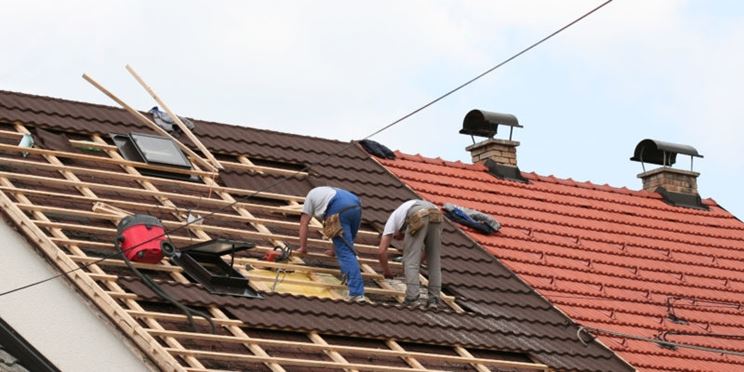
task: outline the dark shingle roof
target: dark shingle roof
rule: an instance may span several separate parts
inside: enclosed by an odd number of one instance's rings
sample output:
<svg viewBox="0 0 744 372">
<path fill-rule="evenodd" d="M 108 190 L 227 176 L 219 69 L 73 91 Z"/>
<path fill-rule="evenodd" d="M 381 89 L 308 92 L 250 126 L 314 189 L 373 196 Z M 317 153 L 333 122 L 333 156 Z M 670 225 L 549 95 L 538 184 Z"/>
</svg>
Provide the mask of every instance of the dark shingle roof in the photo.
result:
<svg viewBox="0 0 744 372">
<path fill-rule="evenodd" d="M 458 344 L 478 348 L 527 354 L 555 369 L 591 371 L 627 371 L 631 369 L 611 352 L 594 341 L 584 345 L 577 337 L 577 327 L 473 241 L 448 223 L 444 230 L 442 260 L 444 289 L 456 297 L 467 312 L 459 314 L 446 311 L 426 312 L 416 309 L 403 309 L 386 304 L 350 304 L 316 298 L 274 294 L 266 294 L 263 300 L 248 300 L 210 294 L 198 286 L 166 281 L 161 284 L 171 295 L 190 305 L 220 304 L 245 323 L 268 329 L 316 330 L 325 334 L 383 339 L 393 337 L 402 341 Z M 311 178 L 283 183 L 273 191 L 302 197 L 314 185 L 326 184 L 345 188 L 359 195 L 364 203 L 363 219 L 368 223 L 382 225 L 390 212 L 401 202 L 418 197 L 359 148 L 343 142 L 194 120 L 196 134 L 214 153 L 244 155 L 257 159 L 296 164 L 311 164 Z M 148 130 L 122 110 L 110 107 L 10 92 L 0 92 L 0 122 L 22 122 L 29 127 L 35 126 L 77 134 L 143 131 Z M 256 190 L 274 182 L 275 176 L 229 171 L 244 176 L 239 181 L 243 187 Z M 119 283 L 143 298 L 156 301 L 156 296 L 136 279 L 123 277 Z M 137 201 L 152 203 L 152 199 L 145 197 Z M 44 185 L 37 184 L 30 187 L 45 189 Z"/>
</svg>

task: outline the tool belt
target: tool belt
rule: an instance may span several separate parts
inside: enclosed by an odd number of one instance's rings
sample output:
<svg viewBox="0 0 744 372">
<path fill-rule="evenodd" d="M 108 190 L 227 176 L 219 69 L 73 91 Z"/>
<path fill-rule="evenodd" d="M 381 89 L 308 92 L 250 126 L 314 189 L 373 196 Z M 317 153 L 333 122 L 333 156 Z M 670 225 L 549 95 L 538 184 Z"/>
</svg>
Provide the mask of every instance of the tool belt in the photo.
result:
<svg viewBox="0 0 744 372">
<path fill-rule="evenodd" d="M 423 208 L 425 209 L 420 209 L 407 217 L 406 222 L 408 228 L 408 232 L 414 237 L 418 232 L 425 224 L 424 217 L 429 217 L 428 223 L 441 223 L 443 219 L 442 212 L 437 208 Z"/>
<path fill-rule="evenodd" d="M 337 236 L 342 234 L 343 229 L 340 220 L 340 214 L 348 210 L 355 208 L 359 208 L 361 206 L 355 205 L 343 209 L 336 213 L 331 215 L 324 219 L 323 224 L 323 234 L 327 237 L 325 238 L 331 239 Z"/>
</svg>

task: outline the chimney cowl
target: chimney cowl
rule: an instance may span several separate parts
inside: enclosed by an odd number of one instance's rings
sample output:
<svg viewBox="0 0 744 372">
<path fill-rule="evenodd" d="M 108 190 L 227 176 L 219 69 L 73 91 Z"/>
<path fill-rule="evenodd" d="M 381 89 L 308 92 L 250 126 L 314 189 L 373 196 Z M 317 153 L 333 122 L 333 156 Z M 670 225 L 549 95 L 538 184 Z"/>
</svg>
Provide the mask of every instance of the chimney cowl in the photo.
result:
<svg viewBox="0 0 744 372">
<path fill-rule="evenodd" d="M 643 190 L 659 193 L 665 202 L 672 205 L 700 209 L 708 209 L 703 203 L 698 192 L 697 179 L 700 173 L 693 171 L 693 157 L 703 158 L 695 148 L 691 146 L 650 139 L 644 139 L 638 143 L 630 160 L 640 162 L 644 171 L 636 176 L 643 180 Z M 690 171 L 670 167 L 675 163 L 678 154 L 690 155 Z M 646 163 L 661 165 L 661 167 L 649 170 L 644 167 Z"/>
</svg>

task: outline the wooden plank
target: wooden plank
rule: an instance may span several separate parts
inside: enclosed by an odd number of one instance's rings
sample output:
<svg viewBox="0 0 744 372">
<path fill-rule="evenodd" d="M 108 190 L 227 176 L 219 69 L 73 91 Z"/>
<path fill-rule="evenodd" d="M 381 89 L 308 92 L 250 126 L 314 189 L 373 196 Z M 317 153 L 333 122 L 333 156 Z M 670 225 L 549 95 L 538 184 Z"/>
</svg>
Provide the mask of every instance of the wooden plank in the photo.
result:
<svg viewBox="0 0 744 372">
<path fill-rule="evenodd" d="M 474 358 L 472 354 L 467 350 L 464 348 L 460 346 L 455 346 L 455 348 L 454 348 L 458 355 L 468 358 L 472 359 Z M 490 372 L 490 369 L 483 364 L 477 363 L 471 363 L 471 364 L 477 371 L 482 372 Z"/>
<path fill-rule="evenodd" d="M 422 360 L 457 363 L 480 363 L 497 367 L 521 369 L 539 369 L 548 368 L 545 364 L 518 362 L 495 359 L 468 357 L 450 355 L 387 349 L 340 345 L 333 344 L 321 345 L 315 343 L 261 338 L 251 338 L 250 341 L 260 345 L 282 348 L 297 349 L 311 351 L 331 350 L 346 354 L 367 355 L 376 355 L 394 357 L 409 357 Z M 216 335 L 190 332 L 174 331 L 148 330 L 152 335 L 165 335 L 180 339 L 188 339 L 229 343 L 240 343 L 245 341 L 232 336 Z"/>
<path fill-rule="evenodd" d="M 277 234 L 270 234 L 250 231 L 239 229 L 200 224 L 201 225 L 193 225 L 206 232 L 236 235 L 243 239 L 270 239 L 283 240 L 295 242 L 299 241 L 299 237 Z M 92 226 L 75 223 L 52 222 L 35 220 L 33 221 L 44 227 L 53 227 L 63 229 L 111 235 L 115 235 L 117 229 Z M 173 232 L 175 228 L 182 228 L 185 223 L 166 220 L 161 220 L 161 223 Z M 318 239 L 308 239 L 308 242 L 316 246 L 327 247 L 332 247 L 332 242 Z M 359 245 L 354 248 L 359 252 L 369 253 L 373 250 L 372 246 L 363 245 Z M 178 241 L 188 240 L 190 239 L 176 236 L 171 236 L 171 240 Z M 81 214 L 85 212 L 76 212 L 76 214 Z"/>
<path fill-rule="evenodd" d="M 150 311 L 125 310 L 129 315 L 135 318 L 163 320 L 187 322 L 188 318 L 186 315 L 180 314 L 167 313 Z M 238 320 L 223 319 L 212 317 L 212 321 L 216 324 L 221 325 L 241 326 L 245 324 L 242 321 Z M 194 322 L 202 324 L 210 324 L 207 320 L 202 317 L 196 316 L 192 318 Z M 166 334 L 161 333 L 171 331 L 148 329 L 152 332 L 158 332 L 158 335 L 169 336 Z"/>
<path fill-rule="evenodd" d="M 213 166 L 218 169 L 223 169 L 221 164 L 181 120 L 179 116 L 174 113 L 170 108 L 159 96 L 130 65 L 126 64 L 125 68 L 135 79 L 153 98 L 161 107 L 163 107 L 170 117 L 178 126 L 181 130 L 197 147 L 207 158 L 211 164 Z"/>
<path fill-rule="evenodd" d="M 26 152 L 30 154 L 55 156 L 64 158 L 121 165 L 127 165 L 145 169 L 149 169 L 174 173 L 201 176 L 216 176 L 215 173 L 198 170 L 187 169 L 175 167 L 162 166 L 151 164 L 126 160 L 122 159 L 120 160 L 104 157 L 92 155 L 54 150 L 43 149 L 39 148 L 24 148 L 16 145 L 0 144 L 0 151 L 7 153 L 15 153 Z"/>
<path fill-rule="evenodd" d="M 348 287 L 343 284 L 335 284 L 306 280 L 286 279 L 280 279 L 280 282 L 290 284 L 295 284 L 307 286 L 338 289 L 345 289 Z M 399 296 L 405 292 L 403 291 L 366 287 L 364 290 L 366 293 L 392 296 Z M 250 271 L 245 272 L 241 272 L 241 274 L 250 280 L 262 282 L 274 282 L 275 278 L 271 277 L 267 277 L 250 273 Z"/>
<path fill-rule="evenodd" d="M 243 161 L 237 162 L 233 162 L 224 160 L 220 160 L 220 164 L 226 169 L 244 170 L 260 174 L 266 173 L 300 178 L 308 176 L 307 172 L 301 171 L 297 171 L 273 167 L 256 165 L 251 162 L 245 163 Z M 92 148 L 103 150 L 109 150 L 118 151 L 117 147 L 113 145 L 96 143 L 96 142 L 81 140 L 68 140 L 75 147 L 83 149 Z M 8 132 L 13 134 L 12 137 L 5 137 L 7 138 L 20 139 L 21 135 L 14 132 Z M 238 159 L 245 158 L 243 155 L 238 155 Z M 3 137 L 3 131 L 0 131 L 0 137 Z"/>
<path fill-rule="evenodd" d="M 339 269 L 326 268 L 295 264 L 271 262 L 256 259 L 244 258 L 236 258 L 234 262 L 245 265 L 246 264 L 255 267 L 259 267 L 290 270 L 295 271 L 311 271 L 317 273 L 324 273 L 336 275 L 340 275 L 341 273 Z M 377 279 L 383 278 L 382 275 L 375 273 L 369 273 L 363 272 L 362 275 L 364 278 Z"/>
<path fill-rule="evenodd" d="M 121 206 L 133 208 L 138 208 L 146 210 L 151 209 L 155 209 L 172 212 L 178 212 L 185 209 L 162 205 L 141 203 L 122 200 L 97 197 L 89 197 L 78 195 L 15 187 L 0 186 L 0 190 L 5 191 L 53 197 L 67 198 L 84 201 L 95 202 L 99 201 Z M 249 210 L 258 210 L 273 213 L 289 214 L 288 211 L 281 208 L 255 204 L 241 203 L 236 204 Z M 227 218 L 237 221 L 242 221 L 241 216 L 216 213 L 212 215 L 221 218 Z M 192 212 L 205 215 L 212 212 L 195 209 Z M 224 205 L 222 200 L 215 199 L 208 199 L 213 200 Z M 135 191 L 129 194 L 136 194 L 137 189 L 131 189 Z M 369 232 L 371 235 L 376 233 Z M 208 200 L 205 204 L 209 204 Z"/>
<path fill-rule="evenodd" d="M 106 281 L 102 284 L 108 288 L 109 292 L 117 294 L 125 294 L 124 290 L 116 282 Z M 131 309 L 138 310 L 143 310 L 137 302 L 130 298 L 123 298 L 122 302 Z M 170 337 L 165 337 L 164 340 L 167 345 L 174 348 L 181 349 L 184 348 L 178 341 Z M 195 358 L 187 355 L 184 359 L 190 366 L 200 368 L 204 366 Z M 58 170 L 68 180 L 79 182 L 80 180 L 73 173 L 66 170 Z M 97 197 L 95 193 L 86 187 L 76 187 L 80 193 L 87 197 Z M 43 155 L 49 162 L 55 165 L 63 165 L 61 161 L 54 155 Z M 100 267 L 95 264 L 89 264 L 87 267 L 91 272 L 101 274 L 105 273 Z M 148 326 L 157 329 L 164 329 L 156 320 L 147 319 L 145 321 Z M 85 256 L 85 252 L 76 246 L 71 245 L 67 248 L 74 254 Z M 52 235 L 61 238 L 67 238 L 60 229 L 52 229 Z M 28 133 L 28 131 L 22 124 L 16 123 L 15 126 L 16 130 L 22 133 Z M 34 211 L 33 215 L 38 219 L 49 221 L 42 212 Z M 16 194 L 19 201 L 25 203 L 31 203 L 24 195 Z M 8 181 L 7 186 L 13 186 Z M 123 327 L 126 332 L 126 327 Z"/>
<path fill-rule="evenodd" d="M 89 263 L 95 262 L 99 265 L 105 266 L 128 267 L 128 265 L 122 260 L 114 258 L 101 258 L 86 256 L 72 255 L 68 255 L 69 258 L 76 262 Z M 183 272 L 182 268 L 178 266 L 168 266 L 160 264 L 155 264 L 135 262 L 132 261 L 131 264 L 136 268 L 145 270 L 149 270 L 169 272 Z"/>
<path fill-rule="evenodd" d="M 414 368 L 425 369 L 423 365 L 414 358 L 410 356 L 402 356 L 401 358 L 410 366 Z M 386 345 L 392 350 L 408 354 L 407 353 L 406 350 L 401 346 L 393 339 L 388 339 L 390 340 L 386 340 Z"/>
<path fill-rule="evenodd" d="M 143 190 L 120 186 L 89 182 L 78 182 L 62 179 L 1 171 L 0 177 L 5 177 L 10 179 L 43 182 L 53 185 L 61 185 L 73 187 L 87 187 L 91 189 L 113 191 L 128 194 L 161 197 L 172 199 L 189 201 L 204 204 L 210 204 L 222 207 L 237 206 L 242 206 L 242 201 L 234 204 L 220 199 L 214 199 L 182 194 L 149 190 Z M 272 197 L 271 193 L 262 193 L 256 196 L 262 196 Z M 291 199 L 291 196 L 280 196 L 281 200 Z"/>
<path fill-rule="evenodd" d="M 76 140 L 70 139 L 69 141 L 71 145 L 77 148 L 85 149 L 88 148 L 92 148 L 100 150 L 107 150 L 118 151 L 118 147 L 114 145 L 105 144 L 101 144 L 90 141 L 84 140 Z"/>
<path fill-rule="evenodd" d="M 175 355 L 188 355 L 200 357 L 208 359 L 234 361 L 257 362 L 274 362 L 285 365 L 326 368 L 352 368 L 361 370 L 372 371 L 407 372 L 417 372 L 436 371 L 434 370 L 425 370 L 397 367 L 367 364 L 357 363 L 342 363 L 326 361 L 301 359 L 278 357 L 263 357 L 248 355 L 196 350 L 182 350 L 171 348 L 166 349 Z"/>
<path fill-rule="evenodd" d="M 127 104 L 117 96 L 105 88 L 87 74 L 83 74 L 82 77 L 100 91 L 117 103 L 141 122 L 159 134 L 173 141 L 178 146 L 197 163 L 203 166 L 212 172 L 218 172 L 218 169 L 195 153 L 189 148 L 169 134 L 168 132 L 153 122 L 148 118 Z"/>
<path fill-rule="evenodd" d="M 210 305 L 208 308 L 209 313 L 216 318 L 223 320 L 229 320 L 226 314 L 215 305 Z M 250 343 L 243 343 L 245 347 L 256 355 L 267 357 L 269 356 L 260 346 Z M 234 325 L 225 325 L 226 329 L 235 336 L 239 337 L 248 338 L 248 335 L 240 328 Z M 180 271 L 175 271 L 170 273 L 173 279 L 180 283 L 190 283 Z M 156 198 L 162 205 L 176 209 L 174 215 L 178 215 L 178 209 L 174 203 L 166 198 Z M 286 372 L 282 366 L 276 363 L 270 362 L 265 364 L 268 368 L 274 372 Z M 194 233 L 201 239 L 208 239 L 210 238 L 198 225 L 193 228 Z M 150 181 L 139 181 L 143 188 L 153 191 L 159 191 Z M 129 174 L 140 175 L 136 168 L 124 166 L 124 170 Z M 107 154 L 111 157 L 117 159 L 122 157 L 117 152 L 110 150 L 106 150 Z M 93 139 L 96 143 L 105 143 L 100 136 L 94 134 Z M 214 180 L 204 177 L 204 181 L 210 185 L 214 184 Z M 171 266 L 167 261 L 162 261 L 163 266 Z M 186 357 L 188 361 L 194 357 Z"/>
<path fill-rule="evenodd" d="M 60 170 L 69 171 L 78 174 L 84 174 L 106 178 L 117 179 L 129 181 L 148 181 L 156 184 L 160 184 L 207 192 L 212 191 L 219 191 L 233 193 L 238 195 L 251 196 L 255 196 L 284 201 L 290 200 L 299 201 L 303 201 L 305 197 L 265 192 L 258 192 L 254 190 L 228 187 L 216 185 L 207 185 L 199 183 L 164 178 L 139 175 L 89 168 L 66 165 L 57 165 L 20 159 L 2 158 L 3 163 L 26 167 L 50 170 Z"/>
<path fill-rule="evenodd" d="M 108 282 L 103 283 L 110 289 L 106 291 L 88 276 L 78 270 L 67 276 L 106 314 L 117 324 L 128 333 L 140 348 L 148 351 L 151 358 L 163 369 L 180 369 L 180 363 L 163 350 L 159 343 L 146 334 L 141 333 L 142 328 L 134 320 L 125 313 L 120 311 L 124 310 L 107 294 L 124 292 L 116 283 Z M 43 238 L 39 236 L 35 241 L 47 256 L 65 272 L 69 271 L 70 262 L 77 270 L 77 265 L 67 257 L 65 253 L 56 246 L 43 231 L 36 226 L 27 226 L 28 222 L 15 221 L 20 225 L 22 230 L 30 236 L 42 234 Z M 192 357 L 186 357 L 185 359 L 192 367 L 203 367 L 199 361 Z M 50 163 L 62 164 L 54 155 L 45 154 L 43 155 Z M 51 229 L 52 236 L 63 239 L 68 238 L 58 229 Z M 170 346 L 176 348 L 182 347 L 176 340 L 168 337 L 165 342 Z M 89 189 L 82 187 L 75 187 L 83 194 L 90 197 L 96 197 Z M 123 299 L 129 308 L 140 309 L 138 304 L 130 299 Z M 23 194 L 15 193 L 16 199 L 23 203 L 30 203 L 29 199 Z M 86 254 L 75 245 L 71 245 L 67 248 L 72 252 L 79 255 Z M 21 123 L 15 123 L 15 129 L 21 133 L 30 133 Z M 6 178 L 0 178 L 0 185 L 13 188 L 15 186 Z M 105 273 L 96 265 L 89 265 L 88 270 L 95 273 Z M 48 221 L 45 215 L 40 212 L 32 212 L 35 218 Z M 74 181 L 78 179 L 69 172 L 60 171 L 65 177 Z M 13 210 L 21 213 L 20 221 L 28 220 L 29 218 L 13 205 Z M 148 327 L 162 328 L 156 321 L 147 321 Z M 80 279 L 91 281 L 91 283 L 80 284 Z M 15 215 L 8 211 L 8 215 Z M 121 314 L 125 315 L 123 321 Z M 10 208 L 4 208 L 7 212 Z"/>
<path fill-rule="evenodd" d="M 333 361 L 344 364 L 348 365 L 349 363 L 341 354 L 333 350 L 329 350 L 325 349 L 324 351 Z M 326 346 L 329 344 L 316 332 L 310 332 L 308 335 L 311 341 L 316 344 Z M 344 371 L 354 372 L 358 372 L 358 369 L 350 368 L 345 368 Z"/>
<path fill-rule="evenodd" d="M 261 174 L 265 173 L 278 175 L 292 177 L 300 178 L 307 177 L 308 173 L 304 171 L 300 171 L 284 169 L 272 167 L 262 166 L 256 165 L 252 163 L 238 163 L 226 161 L 222 160 L 221 163 L 225 168 L 230 169 L 241 170 L 245 170 Z"/>
</svg>

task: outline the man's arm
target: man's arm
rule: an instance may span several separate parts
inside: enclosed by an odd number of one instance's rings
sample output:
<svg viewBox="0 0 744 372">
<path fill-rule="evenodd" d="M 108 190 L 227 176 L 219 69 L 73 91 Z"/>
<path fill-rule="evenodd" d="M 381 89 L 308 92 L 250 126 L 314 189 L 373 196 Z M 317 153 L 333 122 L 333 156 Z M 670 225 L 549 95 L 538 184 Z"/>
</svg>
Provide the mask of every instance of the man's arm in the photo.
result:
<svg viewBox="0 0 744 372">
<path fill-rule="evenodd" d="M 300 218 L 299 237 L 299 241 L 300 246 L 296 253 L 303 254 L 307 253 L 307 242 L 308 226 L 312 218 L 309 214 L 302 213 Z"/>
<path fill-rule="evenodd" d="M 390 244 L 393 237 L 392 233 L 387 235 L 383 235 L 379 244 L 378 258 L 385 278 L 394 278 L 389 268 L 387 250 Z"/>
</svg>

